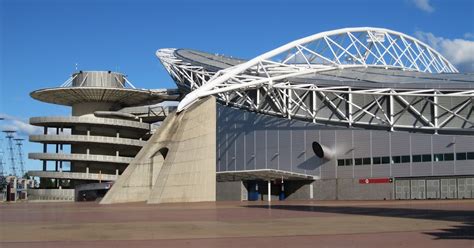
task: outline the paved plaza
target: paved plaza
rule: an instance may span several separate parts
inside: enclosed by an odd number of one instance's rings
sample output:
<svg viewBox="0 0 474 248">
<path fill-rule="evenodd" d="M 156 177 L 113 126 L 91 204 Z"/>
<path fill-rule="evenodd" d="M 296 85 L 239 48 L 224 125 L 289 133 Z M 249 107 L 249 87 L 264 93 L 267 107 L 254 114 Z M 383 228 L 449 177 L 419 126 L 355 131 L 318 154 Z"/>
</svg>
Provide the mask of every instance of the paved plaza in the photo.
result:
<svg viewBox="0 0 474 248">
<path fill-rule="evenodd" d="M 148 205 L 143 203 L 108 205 L 100 205 L 94 202 L 84 203 L 6 203 L 0 205 L 0 247 L 111 247 L 115 248 L 128 247 L 276 247 L 466 247 L 474 247 L 474 199 L 445 201 L 291 201 L 275 202 L 270 205 L 266 203 L 232 202 Z"/>
</svg>

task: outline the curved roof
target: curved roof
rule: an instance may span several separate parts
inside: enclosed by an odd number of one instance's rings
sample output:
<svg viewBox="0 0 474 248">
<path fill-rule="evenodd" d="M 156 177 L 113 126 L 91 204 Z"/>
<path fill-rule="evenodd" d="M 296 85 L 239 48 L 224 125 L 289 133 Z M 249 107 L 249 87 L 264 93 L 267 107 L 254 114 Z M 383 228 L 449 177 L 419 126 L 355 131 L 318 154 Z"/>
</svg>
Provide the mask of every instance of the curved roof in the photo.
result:
<svg viewBox="0 0 474 248">
<path fill-rule="evenodd" d="M 178 112 L 184 110 L 201 98 L 212 95 L 226 104 L 266 114 L 348 126 L 363 125 L 378 128 L 420 130 L 424 129 L 436 132 L 472 132 L 474 128 L 474 115 L 472 115 L 474 91 L 474 74 L 460 74 L 455 67 L 439 53 L 424 43 L 410 36 L 391 30 L 380 28 L 361 27 L 340 29 L 316 34 L 289 43 L 247 61 L 218 55 L 183 49 L 159 49 L 156 54 L 166 69 L 181 89 L 190 91 L 179 104 Z M 323 107 L 339 116 L 337 120 L 324 114 Z M 381 123 L 361 121 L 363 116 L 370 116 Z"/>
<path fill-rule="evenodd" d="M 59 87 L 55 88 L 50 88 L 37 90 L 30 93 L 31 97 L 37 100 L 44 102 L 69 106 L 71 106 L 77 103 L 90 102 L 105 102 L 116 103 L 123 107 L 145 105 L 157 103 L 167 100 L 177 99 L 178 95 L 174 97 L 166 92 L 157 92 L 150 90 L 126 88 L 113 88 L 91 87 Z"/>
<path fill-rule="evenodd" d="M 397 68 L 404 70 L 434 73 L 453 73 L 458 72 L 456 68 L 440 54 L 432 48 L 417 39 L 402 33 L 382 28 L 364 27 L 360 28 L 347 28 L 329 31 L 320 33 L 296 40 L 254 58 L 246 62 L 221 71 L 198 90 L 188 95 L 183 99 L 178 107 L 179 112 L 194 102 L 200 97 L 207 95 L 210 91 L 223 85 L 236 84 L 245 87 L 267 82 L 271 82 L 297 76 L 340 68 L 368 67 Z"/>
</svg>

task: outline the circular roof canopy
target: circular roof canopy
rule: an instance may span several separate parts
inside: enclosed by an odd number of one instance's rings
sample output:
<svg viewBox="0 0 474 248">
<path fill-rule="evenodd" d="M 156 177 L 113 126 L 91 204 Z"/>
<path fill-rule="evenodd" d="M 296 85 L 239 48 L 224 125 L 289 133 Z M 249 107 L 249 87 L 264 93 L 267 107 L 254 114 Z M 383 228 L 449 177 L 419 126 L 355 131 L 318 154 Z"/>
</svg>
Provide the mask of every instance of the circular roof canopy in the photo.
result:
<svg viewBox="0 0 474 248">
<path fill-rule="evenodd" d="M 149 90 L 126 88 L 113 88 L 91 87 L 58 87 L 56 88 L 50 88 L 37 90 L 30 93 L 30 96 L 35 99 L 43 102 L 71 106 L 77 103 L 92 102 L 104 102 L 115 103 L 125 107 L 128 106 L 136 106 L 157 103 L 169 99 L 170 95 L 153 92 Z"/>
</svg>

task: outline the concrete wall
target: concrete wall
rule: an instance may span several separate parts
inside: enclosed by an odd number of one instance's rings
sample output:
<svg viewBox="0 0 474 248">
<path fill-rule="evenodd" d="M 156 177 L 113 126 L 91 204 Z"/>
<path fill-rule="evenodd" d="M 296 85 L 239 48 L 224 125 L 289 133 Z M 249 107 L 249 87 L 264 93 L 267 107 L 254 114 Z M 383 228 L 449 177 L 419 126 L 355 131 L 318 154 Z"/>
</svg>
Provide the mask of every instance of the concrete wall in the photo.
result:
<svg viewBox="0 0 474 248">
<path fill-rule="evenodd" d="M 190 108 L 177 115 L 173 114 L 168 117 L 135 158 L 115 183 L 101 202 L 101 204 L 144 201 L 151 203 L 180 202 L 215 201 L 216 197 L 216 173 L 215 169 L 216 161 L 216 105 L 214 97 L 209 97 L 195 104 Z M 165 157 L 164 154 L 163 150 L 167 150 Z"/>
<path fill-rule="evenodd" d="M 70 201 L 74 201 L 75 191 L 74 189 L 28 189 L 27 192 L 28 196 L 28 200 L 51 200 Z"/>
<path fill-rule="evenodd" d="M 245 188 L 242 183 L 241 181 L 233 181 L 229 182 L 217 182 L 216 189 L 216 200 L 219 201 L 235 201 L 246 200 L 246 198 L 243 198 L 243 192 L 241 191 L 245 190 Z"/>
</svg>

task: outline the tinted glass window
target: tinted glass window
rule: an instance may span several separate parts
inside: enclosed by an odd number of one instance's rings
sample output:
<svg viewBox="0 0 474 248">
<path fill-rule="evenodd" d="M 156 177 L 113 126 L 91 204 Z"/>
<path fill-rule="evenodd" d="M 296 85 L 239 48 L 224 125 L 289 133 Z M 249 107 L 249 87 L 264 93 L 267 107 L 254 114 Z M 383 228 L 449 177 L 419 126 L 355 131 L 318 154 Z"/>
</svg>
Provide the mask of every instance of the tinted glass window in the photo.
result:
<svg viewBox="0 0 474 248">
<path fill-rule="evenodd" d="M 337 160 L 338 167 L 339 166 L 344 166 L 344 159 L 341 159 Z"/>
<path fill-rule="evenodd" d="M 345 159 L 345 164 L 346 166 L 350 166 L 354 163 L 352 163 L 352 159 Z"/>
<path fill-rule="evenodd" d="M 422 155 L 422 161 L 425 162 L 431 162 L 432 158 L 431 159 L 431 154 L 426 154 Z"/>
<path fill-rule="evenodd" d="M 467 154 L 465 153 L 456 153 L 456 160 L 466 160 L 467 158 Z"/>
<path fill-rule="evenodd" d="M 467 159 L 472 160 L 474 160 L 474 152 L 468 152 L 467 155 Z"/>
<path fill-rule="evenodd" d="M 413 155 L 412 157 L 412 161 L 415 162 L 421 162 L 421 155 Z"/>
<path fill-rule="evenodd" d="M 386 164 L 390 163 L 390 157 L 382 157 L 382 164 Z"/>
<path fill-rule="evenodd" d="M 392 163 L 401 163 L 401 157 L 399 156 L 393 156 L 392 159 Z"/>
<path fill-rule="evenodd" d="M 410 156 L 402 156 L 401 159 L 402 163 L 409 163 L 410 161 Z"/>
<path fill-rule="evenodd" d="M 371 163 L 371 159 L 369 158 L 363 158 L 363 164 L 366 165 L 370 165 Z"/>
<path fill-rule="evenodd" d="M 452 153 L 448 153 L 444 154 L 444 160 L 447 161 L 453 161 L 454 159 L 454 154 Z"/>
<path fill-rule="evenodd" d="M 362 158 L 356 158 L 355 161 L 355 165 L 362 165 Z"/>
<path fill-rule="evenodd" d="M 381 162 L 381 158 L 379 157 L 374 157 L 373 160 L 373 164 L 380 164 Z"/>
<path fill-rule="evenodd" d="M 442 154 L 434 154 L 434 161 L 444 161 L 444 155 Z"/>
</svg>

